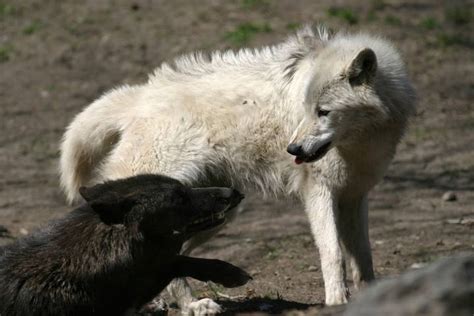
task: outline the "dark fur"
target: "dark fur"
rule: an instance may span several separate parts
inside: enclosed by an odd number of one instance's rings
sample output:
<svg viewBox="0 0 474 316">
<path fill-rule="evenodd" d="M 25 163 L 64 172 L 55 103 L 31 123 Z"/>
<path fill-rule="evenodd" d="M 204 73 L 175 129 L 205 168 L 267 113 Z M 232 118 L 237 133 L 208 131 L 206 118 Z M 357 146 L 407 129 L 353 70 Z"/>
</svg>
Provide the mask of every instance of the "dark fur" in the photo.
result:
<svg viewBox="0 0 474 316">
<path fill-rule="evenodd" d="M 220 188 L 191 189 L 170 178 L 148 175 L 110 182 L 87 189 L 81 189 L 81 193 L 88 202 L 71 212 L 63 219 L 54 222 L 41 231 L 0 249 L 0 315 L 60 315 L 121 314 L 130 308 L 137 308 L 151 299 L 158 293 L 175 277 L 189 276 L 204 281 L 211 280 L 229 287 L 243 285 L 251 278 L 238 268 L 222 261 L 185 257 L 178 255 L 184 240 L 192 236 L 190 221 L 236 205 L 241 198 L 238 192 Z"/>
</svg>

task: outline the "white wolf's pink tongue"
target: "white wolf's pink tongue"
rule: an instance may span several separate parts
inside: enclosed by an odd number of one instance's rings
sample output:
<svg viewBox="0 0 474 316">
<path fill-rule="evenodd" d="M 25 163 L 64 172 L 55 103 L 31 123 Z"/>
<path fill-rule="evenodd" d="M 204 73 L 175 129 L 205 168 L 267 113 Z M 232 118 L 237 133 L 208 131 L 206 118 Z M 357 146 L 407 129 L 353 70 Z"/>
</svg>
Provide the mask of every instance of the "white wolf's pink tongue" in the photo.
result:
<svg viewBox="0 0 474 316">
<path fill-rule="evenodd" d="M 297 157 L 296 156 L 294 162 L 298 165 L 303 163 L 304 162 L 301 158 Z"/>
</svg>

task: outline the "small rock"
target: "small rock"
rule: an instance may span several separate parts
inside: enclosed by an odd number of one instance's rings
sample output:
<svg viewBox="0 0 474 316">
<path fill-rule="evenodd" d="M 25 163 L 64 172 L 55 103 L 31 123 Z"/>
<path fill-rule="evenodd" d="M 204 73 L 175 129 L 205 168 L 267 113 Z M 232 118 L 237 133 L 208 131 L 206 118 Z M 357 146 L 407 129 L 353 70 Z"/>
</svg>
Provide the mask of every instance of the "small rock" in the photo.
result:
<svg viewBox="0 0 474 316">
<path fill-rule="evenodd" d="M 312 265 L 308 267 L 308 271 L 311 272 L 318 271 L 318 268 L 316 266 Z"/>
<path fill-rule="evenodd" d="M 259 274 L 261 272 L 258 270 L 251 270 L 250 273 L 251 276 L 255 276 Z"/>
<path fill-rule="evenodd" d="M 409 267 L 412 269 L 418 269 L 426 266 L 426 263 L 425 263 L 419 262 L 421 263 L 414 263 Z"/>
<path fill-rule="evenodd" d="M 461 224 L 464 225 L 470 225 L 468 226 L 474 225 L 474 218 L 462 218 L 461 220 Z"/>
<path fill-rule="evenodd" d="M 40 92 L 40 96 L 43 98 L 47 98 L 51 95 L 50 94 L 47 90 L 41 90 Z"/>
<path fill-rule="evenodd" d="M 446 223 L 451 224 L 467 225 L 469 226 L 474 225 L 474 218 L 466 218 L 460 217 L 462 218 L 456 218 L 448 219 L 447 218 Z"/>
<path fill-rule="evenodd" d="M 285 276 L 285 280 L 287 281 L 291 280 L 291 277 L 289 276 Z"/>
<path fill-rule="evenodd" d="M 443 194 L 442 199 L 444 201 L 456 201 L 457 199 L 457 195 L 452 191 L 448 191 Z"/>
<path fill-rule="evenodd" d="M 452 218 L 454 219 L 449 219 L 445 221 L 449 224 L 461 224 L 461 222 L 462 218 Z"/>
<path fill-rule="evenodd" d="M 20 234 L 23 235 L 28 235 L 28 230 L 24 228 L 21 228 L 19 231 Z"/>
<path fill-rule="evenodd" d="M 375 240 L 375 244 L 378 245 L 382 245 L 386 242 L 383 240 Z"/>
</svg>

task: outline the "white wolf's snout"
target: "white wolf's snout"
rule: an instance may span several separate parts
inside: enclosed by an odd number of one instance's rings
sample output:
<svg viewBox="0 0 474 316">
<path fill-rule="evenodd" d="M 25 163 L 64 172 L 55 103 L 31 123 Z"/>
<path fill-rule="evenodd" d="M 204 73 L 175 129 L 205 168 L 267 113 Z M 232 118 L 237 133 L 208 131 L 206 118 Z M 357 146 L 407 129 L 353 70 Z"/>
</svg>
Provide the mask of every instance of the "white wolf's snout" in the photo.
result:
<svg viewBox="0 0 474 316">
<path fill-rule="evenodd" d="M 295 156 L 295 163 L 299 164 L 305 162 L 312 162 L 316 161 L 320 159 L 329 151 L 332 146 L 333 139 L 334 133 L 330 132 L 325 132 L 316 136 L 314 135 L 309 135 L 305 137 L 299 142 L 293 142 L 289 144 L 287 148 L 287 152 Z"/>
</svg>

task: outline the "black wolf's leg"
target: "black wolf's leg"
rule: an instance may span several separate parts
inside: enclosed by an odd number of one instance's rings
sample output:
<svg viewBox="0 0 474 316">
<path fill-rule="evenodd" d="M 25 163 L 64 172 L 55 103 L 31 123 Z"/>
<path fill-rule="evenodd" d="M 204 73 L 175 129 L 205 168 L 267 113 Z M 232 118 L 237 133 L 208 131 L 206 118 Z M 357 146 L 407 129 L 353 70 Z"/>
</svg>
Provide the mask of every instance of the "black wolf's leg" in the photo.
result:
<svg viewBox="0 0 474 316">
<path fill-rule="evenodd" d="M 218 283 L 226 287 L 237 287 L 245 284 L 252 279 L 245 271 L 229 263 L 215 259 L 205 259 L 182 256 L 178 256 L 175 267 L 176 268 L 177 276 L 182 277 L 191 277 L 204 282 L 211 281 Z"/>
</svg>

